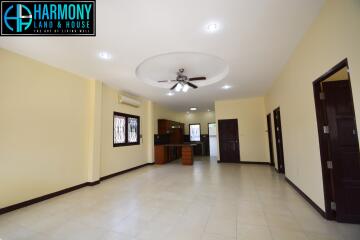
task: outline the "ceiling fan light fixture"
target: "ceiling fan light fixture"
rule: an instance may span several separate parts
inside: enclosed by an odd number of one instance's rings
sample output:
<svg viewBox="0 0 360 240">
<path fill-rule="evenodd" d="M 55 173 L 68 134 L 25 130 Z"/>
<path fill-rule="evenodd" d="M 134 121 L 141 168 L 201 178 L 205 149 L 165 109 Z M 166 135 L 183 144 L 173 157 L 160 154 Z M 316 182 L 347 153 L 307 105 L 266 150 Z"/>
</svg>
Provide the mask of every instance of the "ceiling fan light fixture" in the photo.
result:
<svg viewBox="0 0 360 240">
<path fill-rule="evenodd" d="M 189 89 L 189 85 L 187 84 L 185 84 L 182 89 L 183 92 L 187 92 Z"/>
<path fill-rule="evenodd" d="M 176 87 L 175 86 L 175 91 L 178 92 L 180 92 L 181 91 L 183 87 L 182 84 L 178 83 Z"/>
<path fill-rule="evenodd" d="M 192 111 L 196 111 L 198 109 L 195 107 L 191 107 L 190 110 Z"/>
<path fill-rule="evenodd" d="M 172 96 L 175 94 L 173 92 L 169 92 L 165 95 Z"/>
</svg>

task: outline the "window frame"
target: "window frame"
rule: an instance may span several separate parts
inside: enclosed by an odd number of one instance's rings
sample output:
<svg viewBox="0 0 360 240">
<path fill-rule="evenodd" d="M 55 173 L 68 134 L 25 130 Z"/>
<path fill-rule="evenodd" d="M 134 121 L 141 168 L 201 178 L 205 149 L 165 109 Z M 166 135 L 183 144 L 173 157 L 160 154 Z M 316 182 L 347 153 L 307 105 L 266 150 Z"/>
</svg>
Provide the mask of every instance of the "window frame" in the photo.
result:
<svg viewBox="0 0 360 240">
<path fill-rule="evenodd" d="M 113 134 L 113 147 L 131 146 L 134 145 L 140 145 L 140 135 L 141 137 L 140 130 L 140 117 L 138 116 L 114 111 L 113 114 L 113 120 L 112 118 L 113 124 L 113 130 L 112 128 Z M 115 138 L 114 140 L 115 135 L 114 122 L 114 120 L 116 116 L 124 117 L 125 119 L 125 142 L 123 143 L 115 143 Z M 128 117 L 137 119 L 138 124 L 137 127 L 137 141 L 135 142 L 129 142 L 128 139 L 129 132 L 128 131 Z"/>
<path fill-rule="evenodd" d="M 193 124 L 189 124 L 189 141 L 192 142 L 200 142 L 201 140 L 201 124 L 199 123 L 191 123 Z M 198 125 L 199 127 L 199 141 L 192 141 L 191 138 L 191 126 L 194 125 Z"/>
</svg>

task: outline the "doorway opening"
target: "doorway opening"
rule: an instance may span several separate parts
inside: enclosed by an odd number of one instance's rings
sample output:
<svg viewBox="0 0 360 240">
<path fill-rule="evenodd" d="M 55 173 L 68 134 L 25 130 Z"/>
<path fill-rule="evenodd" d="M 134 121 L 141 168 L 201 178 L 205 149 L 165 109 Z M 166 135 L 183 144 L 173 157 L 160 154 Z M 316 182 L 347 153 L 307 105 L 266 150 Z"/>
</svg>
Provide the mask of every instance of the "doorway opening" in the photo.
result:
<svg viewBox="0 0 360 240">
<path fill-rule="evenodd" d="M 216 157 L 218 155 L 217 146 L 217 132 L 216 123 L 208 123 L 208 127 L 209 141 L 209 153 L 210 157 Z"/>
<path fill-rule="evenodd" d="M 239 142 L 238 123 L 237 119 L 228 119 L 224 120 L 219 120 L 218 122 L 219 136 L 220 158 L 220 162 L 239 163 L 240 163 L 240 151 Z"/>
<path fill-rule="evenodd" d="M 271 118 L 271 114 L 270 112 L 267 116 L 267 127 L 268 139 L 269 147 L 270 161 L 270 165 L 273 166 L 274 166 L 274 159 L 273 146 L 272 129 Z"/>
<path fill-rule="evenodd" d="M 281 173 L 285 174 L 285 164 L 284 160 L 283 143 L 282 133 L 281 120 L 280 107 L 279 107 L 273 111 L 274 122 L 275 132 L 276 149 L 277 157 L 277 169 L 279 173 Z"/>
<path fill-rule="evenodd" d="M 313 83 L 317 120 L 320 148 L 325 199 L 326 215 L 327 219 L 334 219 L 340 222 L 360 223 L 360 164 L 359 143 L 350 78 L 347 59 L 345 59 Z"/>
</svg>

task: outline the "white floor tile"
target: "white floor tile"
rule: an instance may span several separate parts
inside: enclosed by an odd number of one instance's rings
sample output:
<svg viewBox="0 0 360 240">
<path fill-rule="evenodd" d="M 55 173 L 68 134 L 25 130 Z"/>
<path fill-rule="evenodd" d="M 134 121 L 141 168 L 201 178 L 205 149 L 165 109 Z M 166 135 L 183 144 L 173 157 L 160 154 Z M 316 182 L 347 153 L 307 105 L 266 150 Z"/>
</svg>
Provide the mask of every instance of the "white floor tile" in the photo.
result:
<svg viewBox="0 0 360 240">
<path fill-rule="evenodd" d="M 183 166 L 177 162 L 159 166 L 149 166 L 102 182 L 97 186 L 85 188 L 0 216 L 0 240 L 83 240 L 220 240 L 360 240 L 360 225 L 339 223 L 325 220 L 295 191 L 286 182 L 283 176 L 276 173 L 271 167 L 265 166 L 230 164 L 218 164 L 214 158 L 210 162 L 208 157 L 197 157 L 193 167 Z"/>
</svg>

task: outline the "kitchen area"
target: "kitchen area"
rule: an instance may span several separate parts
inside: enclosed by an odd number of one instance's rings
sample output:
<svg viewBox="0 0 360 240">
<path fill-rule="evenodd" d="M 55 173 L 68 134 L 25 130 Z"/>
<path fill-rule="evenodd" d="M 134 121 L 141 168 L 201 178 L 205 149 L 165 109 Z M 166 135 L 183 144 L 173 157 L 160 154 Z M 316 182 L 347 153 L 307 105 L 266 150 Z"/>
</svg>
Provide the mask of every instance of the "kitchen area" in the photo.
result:
<svg viewBox="0 0 360 240">
<path fill-rule="evenodd" d="M 188 125 L 189 129 L 189 134 L 185 134 L 185 124 L 183 123 L 165 119 L 158 119 L 158 134 L 154 134 L 155 156 L 155 164 L 164 164 L 180 159 L 180 163 L 184 165 L 193 165 L 194 160 L 194 156 L 209 156 L 210 151 L 209 148 L 209 134 L 201 134 L 201 129 L 200 124 L 195 123 Z"/>
</svg>

